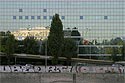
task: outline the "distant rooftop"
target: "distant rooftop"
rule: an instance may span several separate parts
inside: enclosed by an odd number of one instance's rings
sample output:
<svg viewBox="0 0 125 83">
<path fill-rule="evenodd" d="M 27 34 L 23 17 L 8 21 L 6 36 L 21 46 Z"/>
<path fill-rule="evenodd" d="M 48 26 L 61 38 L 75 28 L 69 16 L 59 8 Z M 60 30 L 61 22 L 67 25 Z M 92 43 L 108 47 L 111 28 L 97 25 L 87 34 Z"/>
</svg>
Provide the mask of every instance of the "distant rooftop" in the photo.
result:
<svg viewBox="0 0 125 83">
<path fill-rule="evenodd" d="M 125 41 L 125 36 L 121 36 L 123 37 L 119 37 L 124 41 Z"/>
<path fill-rule="evenodd" d="M 125 42 L 125 36 L 120 36 L 122 37 L 117 37 L 114 39 L 120 39 Z"/>
<path fill-rule="evenodd" d="M 48 29 L 48 27 L 34 27 L 32 28 L 20 28 L 20 30 L 33 30 L 44 29 Z"/>
</svg>

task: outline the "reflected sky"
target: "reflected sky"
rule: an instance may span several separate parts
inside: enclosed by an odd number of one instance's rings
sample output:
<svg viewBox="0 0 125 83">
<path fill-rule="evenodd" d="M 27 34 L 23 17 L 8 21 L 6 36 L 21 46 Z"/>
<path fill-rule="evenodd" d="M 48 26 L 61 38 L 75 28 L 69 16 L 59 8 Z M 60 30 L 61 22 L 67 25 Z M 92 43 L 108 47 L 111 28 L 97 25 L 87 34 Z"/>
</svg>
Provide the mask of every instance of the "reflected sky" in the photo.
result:
<svg viewBox="0 0 125 83">
<path fill-rule="evenodd" d="M 11 31 L 17 30 L 21 28 L 26 28 L 31 27 L 29 28 L 40 26 L 48 26 L 51 24 L 51 20 L 50 17 L 51 17 L 56 13 L 58 13 L 59 14 L 61 19 L 62 19 L 64 29 L 66 28 L 70 28 L 77 27 L 80 31 L 82 35 L 82 36 L 86 36 L 86 38 L 93 39 L 97 38 L 99 39 L 103 38 L 105 39 L 114 37 L 125 36 L 125 12 L 125 1 L 123 0 L 0 0 L 0 30 L 13 30 Z M 36 18 L 40 15 L 40 19 Z M 19 18 L 21 15 L 22 19 Z M 21 9 L 22 11 L 20 12 L 19 10 Z M 27 15 L 28 19 L 26 19 L 26 17 Z M 32 19 L 32 17 L 33 15 L 34 19 Z M 80 18 L 82 15 L 82 19 Z M 15 16 L 15 20 L 14 18 Z M 46 16 L 46 20 L 45 18 Z"/>
</svg>

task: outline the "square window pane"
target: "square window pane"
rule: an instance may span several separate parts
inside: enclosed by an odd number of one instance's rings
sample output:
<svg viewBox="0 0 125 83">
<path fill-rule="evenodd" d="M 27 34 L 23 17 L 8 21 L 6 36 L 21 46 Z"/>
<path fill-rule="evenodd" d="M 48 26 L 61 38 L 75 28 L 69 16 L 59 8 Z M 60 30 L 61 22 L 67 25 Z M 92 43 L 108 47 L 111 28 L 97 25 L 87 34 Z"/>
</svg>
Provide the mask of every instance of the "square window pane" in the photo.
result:
<svg viewBox="0 0 125 83">
<path fill-rule="evenodd" d="M 28 19 L 28 16 L 25 16 L 25 19 Z"/>
<path fill-rule="evenodd" d="M 31 19 L 35 19 L 35 17 L 33 16 L 31 16 Z"/>
<path fill-rule="evenodd" d="M 83 16 L 80 16 L 80 19 L 83 19 Z"/>
<path fill-rule="evenodd" d="M 43 16 L 43 19 L 47 19 L 47 16 Z"/>
<path fill-rule="evenodd" d="M 37 16 L 37 19 L 41 19 L 41 17 L 39 16 Z"/>
<path fill-rule="evenodd" d="M 43 12 L 47 12 L 47 9 L 43 9 Z"/>
<path fill-rule="evenodd" d="M 16 19 L 16 16 L 13 16 L 13 19 Z"/>
<path fill-rule="evenodd" d="M 65 16 L 60 17 L 63 19 L 65 19 Z"/>
<path fill-rule="evenodd" d="M 49 16 L 49 19 L 52 19 L 53 17 L 54 16 Z"/>
<path fill-rule="evenodd" d="M 104 19 L 108 19 L 108 16 L 104 16 Z"/>
<path fill-rule="evenodd" d="M 19 12 L 23 12 L 23 10 L 21 9 L 19 9 Z"/>
<path fill-rule="evenodd" d="M 19 19 L 23 19 L 23 17 L 21 16 L 19 16 Z"/>
</svg>

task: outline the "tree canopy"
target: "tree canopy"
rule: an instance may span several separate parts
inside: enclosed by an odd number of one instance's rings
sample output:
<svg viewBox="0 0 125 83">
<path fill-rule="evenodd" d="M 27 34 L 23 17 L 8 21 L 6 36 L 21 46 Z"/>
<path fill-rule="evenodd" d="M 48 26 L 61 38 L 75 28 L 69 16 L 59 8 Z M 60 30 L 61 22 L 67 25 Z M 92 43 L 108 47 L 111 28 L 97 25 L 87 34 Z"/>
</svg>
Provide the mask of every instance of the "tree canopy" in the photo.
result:
<svg viewBox="0 0 125 83">
<path fill-rule="evenodd" d="M 55 14 L 53 17 L 51 24 L 50 32 L 48 37 L 48 41 L 47 45 L 48 43 L 49 55 L 50 55 L 54 57 L 52 61 L 52 64 L 56 65 L 57 63 L 58 65 L 58 57 L 62 55 L 62 50 L 64 38 L 63 27 L 63 26 L 58 14 Z"/>
<path fill-rule="evenodd" d="M 74 40 L 70 38 L 66 38 L 64 39 L 63 52 L 63 56 L 67 58 L 68 59 L 67 62 L 68 66 L 69 64 L 69 63 L 71 59 L 71 58 L 75 57 L 76 59 L 77 53 L 77 46 Z"/>
<path fill-rule="evenodd" d="M 37 41 L 33 38 L 35 37 L 26 37 L 24 40 L 24 52 L 27 54 L 38 54 L 39 47 Z"/>
<path fill-rule="evenodd" d="M 15 39 L 14 35 L 12 35 L 10 31 L 6 31 L 8 32 L 1 32 L 0 37 L 1 35 L 0 39 L 1 43 L 0 44 L 1 44 L 0 49 L 1 52 L 5 53 L 8 60 L 8 64 L 10 64 L 10 59 L 13 55 L 15 51 Z"/>
</svg>

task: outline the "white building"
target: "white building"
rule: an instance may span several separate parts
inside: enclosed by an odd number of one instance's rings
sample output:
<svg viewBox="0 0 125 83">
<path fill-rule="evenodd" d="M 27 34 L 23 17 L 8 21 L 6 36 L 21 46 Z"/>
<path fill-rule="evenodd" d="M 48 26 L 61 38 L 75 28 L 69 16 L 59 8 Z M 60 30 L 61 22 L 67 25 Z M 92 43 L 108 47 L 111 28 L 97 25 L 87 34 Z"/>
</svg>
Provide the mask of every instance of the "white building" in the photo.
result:
<svg viewBox="0 0 125 83">
<path fill-rule="evenodd" d="M 36 28 L 28 29 L 22 29 L 12 32 L 12 33 L 15 37 L 17 40 L 23 40 L 28 36 L 32 36 L 39 40 L 42 40 L 46 38 L 49 34 L 50 29 L 49 28 L 41 27 L 34 27 Z"/>
</svg>

